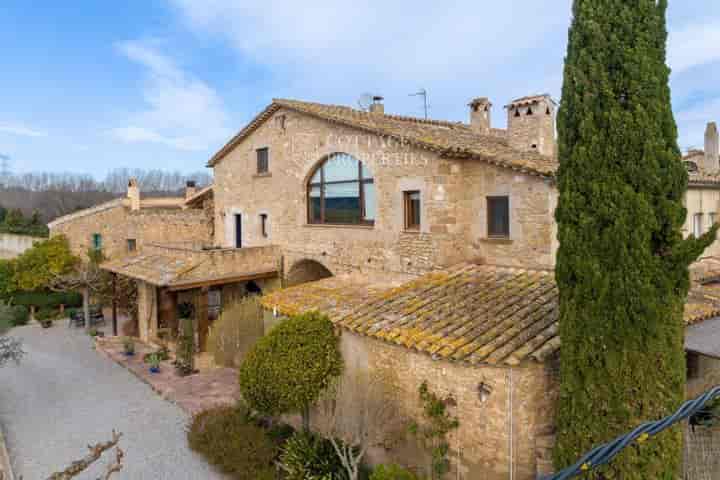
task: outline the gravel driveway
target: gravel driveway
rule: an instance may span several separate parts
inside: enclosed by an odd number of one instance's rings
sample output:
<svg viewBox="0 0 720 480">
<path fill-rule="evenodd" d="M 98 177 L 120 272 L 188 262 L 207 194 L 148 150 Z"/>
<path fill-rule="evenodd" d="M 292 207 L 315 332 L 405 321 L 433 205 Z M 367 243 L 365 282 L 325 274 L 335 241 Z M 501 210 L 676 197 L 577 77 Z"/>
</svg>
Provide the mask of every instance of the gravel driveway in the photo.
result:
<svg viewBox="0 0 720 480">
<path fill-rule="evenodd" d="M 112 479 L 224 479 L 188 448 L 184 431 L 188 418 L 180 408 L 163 400 L 148 387 L 123 368 L 94 351 L 91 340 L 81 329 L 71 329 L 57 321 L 55 327 L 45 330 L 36 325 L 13 329 L 10 334 L 23 339 L 27 354 L 20 366 L 10 365 L 0 368 L 0 421 L 6 434 L 9 451 L 17 477 L 23 476 L 25 480 L 42 480 L 54 471 L 63 469 L 71 462 L 87 454 L 87 444 L 110 440 L 112 428 L 123 433 L 120 444 L 125 453 L 123 470 Z M 111 458 L 108 451 L 101 460 L 77 479 L 96 479 L 101 469 Z"/>
</svg>

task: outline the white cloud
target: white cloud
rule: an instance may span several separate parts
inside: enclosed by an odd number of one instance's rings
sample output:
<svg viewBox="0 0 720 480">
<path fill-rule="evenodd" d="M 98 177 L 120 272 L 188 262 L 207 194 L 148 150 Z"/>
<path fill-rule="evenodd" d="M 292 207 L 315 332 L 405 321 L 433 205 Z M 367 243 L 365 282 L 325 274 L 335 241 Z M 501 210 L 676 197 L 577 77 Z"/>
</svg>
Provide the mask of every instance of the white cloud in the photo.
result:
<svg viewBox="0 0 720 480">
<path fill-rule="evenodd" d="M 465 114 L 467 100 L 475 96 L 492 95 L 498 107 L 515 96 L 548 91 L 553 87 L 544 81 L 560 70 L 571 9 L 571 0 L 485 2 L 474 0 L 459 0 L 451 2 L 426 2 L 309 0 L 302 2 L 287 0 L 266 1 L 262 0 L 168 0 L 175 6 L 183 19 L 195 31 L 204 35 L 220 36 L 236 49 L 242 59 L 267 67 L 279 87 L 269 95 L 301 95 L 305 98 L 350 104 L 364 91 L 385 94 L 390 112 L 419 106 L 418 99 L 407 96 L 421 87 L 429 89 L 434 115 Z"/>
<path fill-rule="evenodd" d="M 701 24 L 689 24 L 677 30 L 672 31 L 669 37 L 668 60 L 675 73 L 681 73 L 692 68 L 720 60 L 720 18 L 713 22 Z"/>
<path fill-rule="evenodd" d="M 42 131 L 31 128 L 20 124 L 0 123 L 0 133 L 4 133 L 18 136 L 35 137 L 46 137 L 49 135 L 47 133 Z"/>
<path fill-rule="evenodd" d="M 129 59 L 141 65 L 147 70 L 145 83 L 143 87 L 143 99 L 146 104 L 145 109 L 131 116 L 128 120 L 128 125 L 111 129 L 110 134 L 117 139 L 129 143 L 156 143 L 183 150 L 206 150 L 219 144 L 229 136 L 228 117 L 220 97 L 210 86 L 181 69 L 171 58 L 161 53 L 151 46 L 140 42 L 124 42 L 117 45 L 117 49 Z"/>
</svg>

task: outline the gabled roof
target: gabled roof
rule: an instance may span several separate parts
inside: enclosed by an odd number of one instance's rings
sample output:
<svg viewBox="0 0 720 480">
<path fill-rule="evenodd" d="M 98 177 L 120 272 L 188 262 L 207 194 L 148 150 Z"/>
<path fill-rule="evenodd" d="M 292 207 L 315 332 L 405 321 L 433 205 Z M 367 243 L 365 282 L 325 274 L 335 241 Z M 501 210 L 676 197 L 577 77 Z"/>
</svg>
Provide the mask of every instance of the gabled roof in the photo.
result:
<svg viewBox="0 0 720 480">
<path fill-rule="evenodd" d="M 328 315 L 333 322 L 359 334 L 388 342 L 438 358 L 475 364 L 516 365 L 529 360 L 543 362 L 560 351 L 558 328 L 559 297 L 553 271 L 535 270 L 464 263 L 445 270 L 427 274 L 395 288 L 366 292 L 359 297 L 357 291 L 362 285 L 345 285 L 334 277 L 270 293 L 261 299 L 264 307 L 288 315 L 317 309 Z M 685 321 L 687 325 L 699 324 L 708 319 L 720 316 L 720 301 L 703 291 L 693 291 L 685 307 Z"/>
<path fill-rule="evenodd" d="M 526 173 L 543 176 L 553 176 L 557 165 L 556 159 L 533 152 L 523 152 L 510 147 L 505 136 L 493 134 L 483 135 L 473 130 L 467 124 L 367 112 L 344 106 L 324 104 L 283 99 L 274 99 L 272 103 L 249 123 L 209 160 L 208 166 L 213 167 L 227 154 L 282 107 L 333 123 L 361 130 L 370 133 L 403 140 L 417 147 L 429 150 L 449 158 L 464 158 L 477 159 L 488 163 Z"/>
<path fill-rule="evenodd" d="M 185 198 L 184 205 L 188 206 L 200 201 L 213 194 L 213 190 L 214 186 L 212 184 L 205 187 L 198 191 L 194 194 L 186 199 Z"/>
</svg>

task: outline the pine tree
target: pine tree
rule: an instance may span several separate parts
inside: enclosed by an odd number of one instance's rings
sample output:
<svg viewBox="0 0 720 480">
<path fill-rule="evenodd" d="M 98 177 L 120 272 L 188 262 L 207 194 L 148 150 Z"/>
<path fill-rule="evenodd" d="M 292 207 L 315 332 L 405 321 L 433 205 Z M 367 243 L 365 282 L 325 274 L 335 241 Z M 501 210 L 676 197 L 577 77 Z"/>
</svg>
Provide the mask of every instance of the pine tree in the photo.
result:
<svg viewBox="0 0 720 480">
<path fill-rule="evenodd" d="M 681 230 L 686 214 L 682 201 L 688 180 L 677 143 L 677 132 L 670 101 L 669 69 L 666 65 L 666 0 L 575 0 L 565 67 L 561 109 L 558 116 L 559 158 L 558 182 L 560 197 L 557 212 L 560 245 L 555 272 L 560 291 L 561 385 L 555 458 L 558 469 L 569 465 L 593 447 L 631 430 L 642 422 L 661 418 L 676 409 L 684 398 L 685 373 L 683 308 L 689 286 L 688 267 L 716 237 L 716 226 L 700 238 L 682 239 Z M 639 446 L 628 447 L 612 464 L 592 473 L 591 478 L 654 479 L 675 478 L 681 465 L 682 433 L 677 427 Z"/>
</svg>

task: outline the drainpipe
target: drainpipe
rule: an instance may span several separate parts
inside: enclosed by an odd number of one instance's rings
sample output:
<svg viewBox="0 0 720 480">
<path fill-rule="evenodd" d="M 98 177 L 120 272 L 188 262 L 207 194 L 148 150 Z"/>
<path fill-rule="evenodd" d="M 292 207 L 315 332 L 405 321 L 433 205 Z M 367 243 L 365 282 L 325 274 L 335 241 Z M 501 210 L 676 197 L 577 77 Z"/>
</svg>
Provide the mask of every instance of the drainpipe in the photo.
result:
<svg viewBox="0 0 720 480">
<path fill-rule="evenodd" d="M 509 479 L 514 480 L 514 433 L 513 398 L 513 369 L 509 367 L 508 374 L 508 424 L 509 433 L 508 437 L 509 445 Z"/>
</svg>

